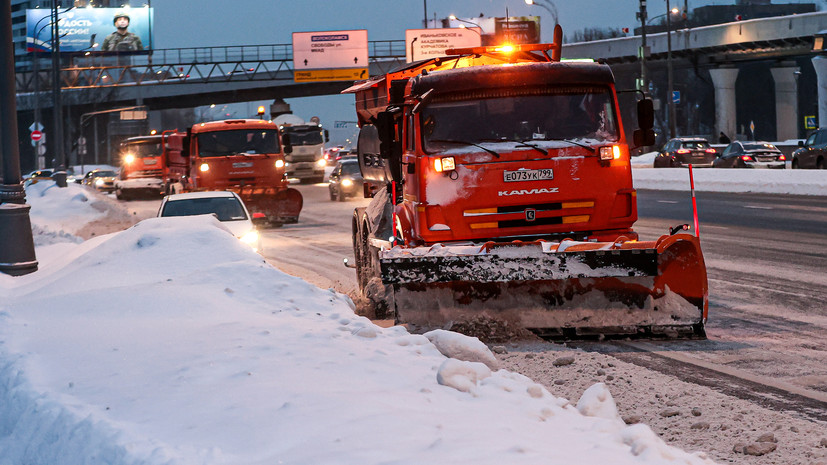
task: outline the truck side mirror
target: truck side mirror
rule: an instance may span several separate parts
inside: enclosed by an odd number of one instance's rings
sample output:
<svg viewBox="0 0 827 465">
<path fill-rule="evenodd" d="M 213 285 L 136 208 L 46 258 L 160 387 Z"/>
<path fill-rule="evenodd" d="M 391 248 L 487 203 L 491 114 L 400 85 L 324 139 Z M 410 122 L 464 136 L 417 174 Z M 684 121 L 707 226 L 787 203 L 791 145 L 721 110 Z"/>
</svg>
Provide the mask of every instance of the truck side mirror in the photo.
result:
<svg viewBox="0 0 827 465">
<path fill-rule="evenodd" d="M 804 147 L 804 141 L 799 140 L 798 143 L 798 147 Z"/>
<path fill-rule="evenodd" d="M 654 123 L 654 108 L 653 101 L 647 97 L 637 102 L 638 124 L 639 128 L 645 130 L 649 130 L 653 129 Z"/>
<path fill-rule="evenodd" d="M 388 160 L 387 166 L 391 179 L 399 182 L 402 178 L 401 168 L 402 164 L 402 149 L 400 137 L 396 137 L 398 133 L 397 120 L 398 111 L 385 111 L 378 114 L 376 123 L 380 144 L 380 153 L 381 157 Z"/>
<path fill-rule="evenodd" d="M 289 134 L 283 134 L 282 137 L 282 141 L 283 149 L 285 154 L 289 154 L 292 153 L 292 146 L 290 136 Z"/>
<path fill-rule="evenodd" d="M 325 142 L 329 142 L 329 132 L 326 128 L 324 131 L 324 140 Z"/>
<path fill-rule="evenodd" d="M 649 146 L 655 144 L 655 134 L 653 129 L 654 123 L 654 108 L 653 101 L 647 97 L 637 102 L 637 112 L 639 129 L 635 130 L 633 134 L 633 140 L 635 147 Z"/>
</svg>

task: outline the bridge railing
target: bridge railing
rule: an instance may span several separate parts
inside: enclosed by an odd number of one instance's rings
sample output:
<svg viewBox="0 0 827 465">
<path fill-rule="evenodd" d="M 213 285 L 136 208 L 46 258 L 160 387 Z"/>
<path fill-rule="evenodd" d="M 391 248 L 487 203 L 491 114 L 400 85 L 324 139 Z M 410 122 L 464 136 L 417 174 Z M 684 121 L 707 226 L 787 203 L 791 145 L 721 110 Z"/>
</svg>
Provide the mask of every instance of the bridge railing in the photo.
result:
<svg viewBox="0 0 827 465">
<path fill-rule="evenodd" d="M 292 44 L 272 44 L 268 45 L 253 45 L 157 49 L 148 54 L 130 54 L 94 53 L 72 56 L 70 66 L 61 70 L 62 88 L 97 87 L 106 87 L 122 85 L 151 85 L 184 82 L 246 79 L 250 80 L 285 79 L 284 72 L 292 71 Z M 405 59 L 405 40 L 381 40 L 368 42 L 369 62 Z M 32 92 L 35 76 L 31 73 L 17 73 L 17 92 Z M 41 70 L 39 74 L 39 85 L 41 92 L 51 88 L 50 73 Z"/>
</svg>

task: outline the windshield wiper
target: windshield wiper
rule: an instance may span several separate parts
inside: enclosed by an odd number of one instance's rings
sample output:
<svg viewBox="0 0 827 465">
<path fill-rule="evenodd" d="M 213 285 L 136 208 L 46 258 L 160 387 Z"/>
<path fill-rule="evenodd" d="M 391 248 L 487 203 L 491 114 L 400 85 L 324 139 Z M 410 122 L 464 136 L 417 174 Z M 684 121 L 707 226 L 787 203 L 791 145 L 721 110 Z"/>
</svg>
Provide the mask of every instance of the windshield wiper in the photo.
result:
<svg viewBox="0 0 827 465">
<path fill-rule="evenodd" d="M 524 140 L 520 140 L 504 138 L 493 138 L 489 139 L 482 139 L 483 141 L 498 142 L 513 142 L 521 144 L 517 146 L 518 148 L 523 147 L 528 147 L 536 150 L 544 155 L 548 155 L 548 151 L 534 144 L 527 143 L 533 139 Z"/>
<path fill-rule="evenodd" d="M 576 141 L 571 139 L 559 138 L 548 138 L 542 140 L 556 141 L 560 141 L 579 146 L 583 148 L 587 149 L 592 153 L 596 153 L 596 149 L 592 147 L 582 143 Z"/>
<path fill-rule="evenodd" d="M 471 145 L 480 148 L 485 151 L 493 155 L 497 158 L 500 158 L 500 155 L 496 152 L 492 150 L 475 143 L 471 142 L 458 140 L 440 139 L 431 139 L 427 142 L 444 143 L 448 143 L 464 145 Z"/>
</svg>

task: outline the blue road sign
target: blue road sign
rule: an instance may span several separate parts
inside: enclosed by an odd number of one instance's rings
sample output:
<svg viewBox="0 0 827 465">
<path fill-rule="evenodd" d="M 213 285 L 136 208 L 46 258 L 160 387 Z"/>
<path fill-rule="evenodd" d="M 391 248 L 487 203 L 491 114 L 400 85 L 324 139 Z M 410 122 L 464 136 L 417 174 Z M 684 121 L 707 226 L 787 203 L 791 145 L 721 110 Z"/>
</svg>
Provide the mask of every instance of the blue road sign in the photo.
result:
<svg viewBox="0 0 827 465">
<path fill-rule="evenodd" d="M 681 100 L 680 91 L 672 91 L 672 102 L 676 104 L 679 104 Z"/>
<path fill-rule="evenodd" d="M 805 129 L 815 129 L 817 128 L 816 117 L 815 115 L 804 116 L 805 122 Z"/>
</svg>

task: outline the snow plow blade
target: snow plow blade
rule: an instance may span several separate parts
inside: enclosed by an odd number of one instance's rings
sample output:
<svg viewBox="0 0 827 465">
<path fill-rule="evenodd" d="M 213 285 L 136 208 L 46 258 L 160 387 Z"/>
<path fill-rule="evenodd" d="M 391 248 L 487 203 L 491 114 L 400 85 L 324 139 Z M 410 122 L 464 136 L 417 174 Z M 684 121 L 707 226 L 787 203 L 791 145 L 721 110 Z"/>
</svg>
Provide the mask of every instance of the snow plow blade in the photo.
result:
<svg viewBox="0 0 827 465">
<path fill-rule="evenodd" d="M 299 215 L 303 205 L 303 198 L 300 192 L 294 188 L 290 188 L 278 190 L 272 188 L 246 187 L 239 189 L 239 195 L 244 201 L 251 213 L 263 213 L 270 223 L 279 224 L 288 224 L 297 223 Z"/>
<path fill-rule="evenodd" d="M 487 243 L 476 253 L 452 253 L 432 248 L 426 253 L 402 255 L 387 251 L 380 260 L 382 282 L 392 288 L 397 321 L 423 327 L 443 327 L 451 323 L 482 317 L 502 320 L 530 330 L 544 337 L 569 337 L 603 335 L 634 335 L 680 337 L 705 337 L 704 328 L 708 307 L 708 294 L 706 270 L 698 239 L 690 234 L 677 234 L 649 242 L 594 243 L 566 241 L 559 243 L 538 242 L 524 243 Z"/>
</svg>

